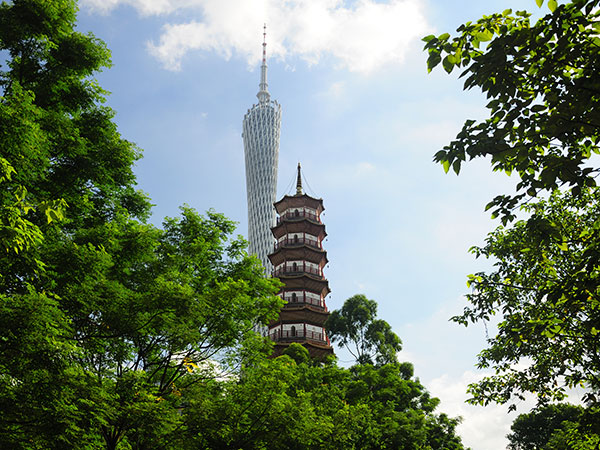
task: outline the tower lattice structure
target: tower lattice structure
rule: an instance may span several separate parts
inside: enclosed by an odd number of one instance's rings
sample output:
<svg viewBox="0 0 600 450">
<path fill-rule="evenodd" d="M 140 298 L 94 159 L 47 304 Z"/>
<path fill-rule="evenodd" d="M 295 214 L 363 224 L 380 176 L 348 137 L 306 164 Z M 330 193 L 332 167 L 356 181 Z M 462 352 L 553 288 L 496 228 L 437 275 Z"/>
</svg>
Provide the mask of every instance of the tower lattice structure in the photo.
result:
<svg viewBox="0 0 600 450">
<path fill-rule="evenodd" d="M 271 339 L 275 341 L 275 356 L 279 355 L 293 342 L 298 343 L 307 348 L 312 358 L 321 359 L 334 353 L 324 327 L 329 314 L 325 300 L 330 291 L 328 281 L 324 275 L 323 270 L 328 261 L 326 252 L 323 248 L 322 243 L 327 234 L 320 216 L 324 209 L 322 199 L 317 199 L 302 193 L 301 168 L 298 163 L 298 173 L 296 195 L 292 196 L 286 195 L 274 205 L 279 216 L 276 224 L 271 230 L 276 241 L 273 251 L 269 256 L 273 269 L 273 276 L 278 277 L 284 285 L 279 293 L 286 302 L 279 315 L 278 319 L 270 324 L 268 332 Z"/>
<path fill-rule="evenodd" d="M 249 253 L 258 256 L 264 265 L 266 274 L 271 274 L 271 267 L 268 255 L 272 248 L 274 241 L 270 229 L 275 223 L 276 214 L 273 205 L 276 200 L 277 174 L 281 123 L 281 107 L 277 101 L 271 100 L 267 82 L 266 43 L 266 27 L 265 25 L 263 44 L 263 50 L 261 70 L 261 77 L 257 97 L 259 101 L 248 110 L 243 119 L 243 138 L 245 158 L 248 213 L 248 231 Z"/>
</svg>

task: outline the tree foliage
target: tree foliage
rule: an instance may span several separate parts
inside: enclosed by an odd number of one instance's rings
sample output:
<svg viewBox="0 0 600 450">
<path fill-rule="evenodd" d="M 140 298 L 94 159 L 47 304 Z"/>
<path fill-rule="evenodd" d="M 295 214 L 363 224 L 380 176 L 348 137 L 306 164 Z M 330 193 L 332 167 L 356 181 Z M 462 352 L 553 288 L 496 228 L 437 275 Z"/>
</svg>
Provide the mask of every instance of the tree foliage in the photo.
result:
<svg viewBox="0 0 600 450">
<path fill-rule="evenodd" d="M 570 194 L 555 193 L 546 201 L 541 201 L 527 208 L 531 213 L 530 218 L 516 222 L 511 228 L 501 227 L 489 235 L 485 246 L 472 248 L 475 255 L 496 259 L 495 270 L 490 273 L 479 273 L 468 277 L 474 291 L 467 295 L 470 304 L 461 316 L 453 318 L 460 323 L 486 321 L 499 312 L 501 316 L 497 335 L 489 339 L 489 348 L 479 354 L 479 368 L 494 367 L 497 373 L 470 388 L 475 400 L 485 403 L 492 401 L 504 403 L 514 396 L 521 399 L 524 392 L 535 392 L 541 401 L 564 399 L 565 389 L 580 386 L 590 390 L 585 399 L 597 403 L 600 390 L 600 361 L 598 357 L 600 349 L 600 307 L 598 269 L 595 256 L 589 255 L 597 246 L 595 239 L 600 211 L 599 194 L 595 191 L 574 199 Z"/>
<path fill-rule="evenodd" d="M 491 116 L 482 122 L 467 120 L 455 140 L 438 152 L 434 158 L 447 172 L 451 167 L 458 174 L 464 161 L 480 157 L 491 157 L 492 170 L 518 174 L 517 193 L 499 195 L 487 205 L 506 222 L 515 217 L 514 207 L 543 190 L 548 191 L 565 186 L 577 195 L 585 187 L 595 186 L 598 169 L 590 161 L 591 155 L 599 153 L 600 127 L 600 81 L 597 75 L 600 68 L 600 27 L 598 2 L 594 0 L 576 0 L 559 6 L 555 1 L 548 1 L 551 13 L 531 25 L 529 12 L 520 11 L 513 15 L 511 10 L 483 17 L 476 22 L 468 22 L 457 29 L 458 35 L 452 39 L 448 33 L 425 37 L 429 71 L 441 63 L 447 73 L 456 68 L 462 70 L 461 76 L 465 78 L 465 89 L 480 88 L 490 101 L 487 106 Z"/>
<path fill-rule="evenodd" d="M 552 389 L 557 377 L 565 377 L 568 385 L 584 384 L 597 389 L 597 368 L 591 356 L 595 349 L 585 347 L 588 343 L 594 346 L 597 315 L 596 272 L 597 227 L 593 219 L 597 206 L 594 177 L 597 169 L 589 167 L 591 154 L 597 153 L 600 91 L 596 68 L 600 62 L 598 50 L 600 24 L 595 1 L 578 0 L 564 5 L 549 2 L 550 13 L 532 25 L 526 12 L 494 14 L 461 26 L 453 39 L 447 34 L 425 37 L 429 69 L 441 63 L 449 73 L 455 66 L 464 68 L 465 88 L 479 87 L 490 99 L 490 118 L 478 124 L 468 120 L 456 140 L 435 155 L 435 159 L 458 172 L 465 159 L 491 155 L 492 170 L 517 171 L 519 178 L 517 195 L 496 197 L 489 205 L 502 215 L 504 224 L 515 218 L 513 209 L 528 195 L 533 197 L 541 190 L 555 192 L 549 201 L 541 200 L 523 206 L 532 216 L 506 230 L 501 228 L 489 235 L 486 247 L 474 249 L 475 255 L 498 258 L 497 271 L 491 274 L 477 274 L 469 279 L 475 291 L 468 297 L 475 307 L 467 309 L 459 322 L 485 320 L 497 310 L 507 319 L 501 323 L 498 337 L 491 342 L 492 347 L 481 354 L 481 365 L 495 364 L 499 372 L 508 372 L 505 384 L 485 387 L 496 393 L 484 399 L 506 401 L 515 386 L 540 393 L 542 397 L 562 394 L 561 388 Z M 523 373 L 510 366 L 522 357 L 542 358 L 540 348 L 553 348 L 551 359 L 533 365 Z M 582 359 L 567 357 L 559 338 L 583 340 Z M 572 200 L 554 191 L 563 185 L 571 186 Z"/>
<path fill-rule="evenodd" d="M 455 321 L 466 325 L 472 322 L 487 321 L 494 315 L 500 315 L 497 335 L 488 339 L 489 347 L 479 354 L 479 368 L 493 368 L 494 374 L 469 387 L 473 403 L 505 402 L 523 398 L 525 393 L 534 393 L 541 404 L 565 398 L 567 388 L 579 386 L 585 388 L 586 412 L 595 417 L 600 392 L 599 327 L 600 322 L 599 279 L 600 234 L 597 221 L 599 200 L 596 184 L 600 134 L 600 79 L 597 74 L 600 66 L 600 12 L 598 0 L 576 0 L 559 5 L 553 0 L 546 3 L 551 12 L 532 24 L 528 12 L 507 10 L 460 26 L 456 38 L 447 34 L 425 37 L 429 71 L 441 64 L 448 73 L 459 67 L 465 80 L 465 89 L 479 88 L 488 98 L 489 117 L 481 122 L 468 120 L 454 141 L 435 154 L 434 160 L 442 164 L 446 172 L 451 168 L 458 174 L 464 161 L 480 157 L 490 157 L 492 170 L 517 174 L 516 193 L 498 195 L 485 208 L 493 210 L 492 217 L 500 216 L 504 225 L 489 234 L 485 246 L 472 248 L 474 254 L 495 260 L 495 270 L 468 276 L 472 292 L 467 296 L 470 304 Z M 563 435 L 570 448 L 593 448 L 598 439 L 597 430 L 587 430 L 575 425 Z M 519 206 L 525 218 L 510 224 L 517 218 Z M 539 7 L 544 0 L 536 0 Z"/>
<path fill-rule="evenodd" d="M 553 404 L 538 408 L 531 412 L 526 414 L 520 414 L 514 421 L 511 427 L 511 432 L 507 437 L 509 441 L 508 450 L 568 450 L 568 443 L 564 438 L 566 430 L 574 424 L 578 424 L 583 413 L 584 409 L 580 406 L 562 403 L 563 404 Z"/>
<path fill-rule="evenodd" d="M 0 5 L 0 48 L 8 57 L 0 75 L 0 185 L 0 250 L 0 329 L 0 390 L 3 418 L 0 424 L 0 448 L 45 448 L 106 447 L 158 448 L 168 443 L 176 429 L 182 425 L 180 413 L 186 389 L 231 368 L 232 355 L 254 340 L 253 326 L 273 319 L 281 305 L 275 281 L 265 279 L 257 262 L 244 254 L 245 242 L 231 238 L 233 223 L 210 210 L 205 218 L 184 207 L 181 218 L 166 219 L 161 230 L 145 223 L 151 207 L 144 194 L 136 190 L 132 164 L 140 157 L 137 147 L 120 136 L 113 121 L 114 112 L 103 105 L 103 92 L 89 76 L 110 63 L 108 50 L 99 39 L 75 31 L 76 2 L 68 0 L 17 0 Z"/>
<path fill-rule="evenodd" d="M 559 403 L 536 408 L 528 414 L 521 414 L 516 418 L 511 427 L 512 433 L 506 436 L 509 440 L 509 450 L 596 450 L 600 444 L 600 423 L 599 418 L 600 410 L 594 406 L 585 408 L 581 406 L 563 403 Z"/>
<path fill-rule="evenodd" d="M 376 319 L 377 311 L 377 303 L 373 300 L 368 299 L 361 293 L 346 300 L 341 309 L 332 311 L 326 325 L 329 336 L 333 342 L 337 342 L 346 347 L 359 364 L 374 363 L 383 364 L 397 362 L 397 354 L 401 349 L 401 340 L 391 329 L 390 325 L 384 320 Z"/>
<path fill-rule="evenodd" d="M 367 364 L 344 369 L 332 364 L 322 366 L 303 362 L 299 363 L 285 355 L 273 360 L 266 360 L 244 371 L 242 376 L 224 381 L 215 381 L 197 388 L 208 392 L 197 395 L 196 399 L 184 413 L 189 414 L 187 444 L 190 448 L 228 449 L 233 448 L 259 449 L 266 448 L 297 449 L 377 449 L 382 448 L 423 449 L 464 449 L 454 430 L 459 421 L 433 412 L 438 403 L 437 399 L 431 398 L 420 383 L 413 379 L 412 365 L 395 363 L 377 367 Z M 294 355 L 306 350 L 299 346 Z"/>
</svg>

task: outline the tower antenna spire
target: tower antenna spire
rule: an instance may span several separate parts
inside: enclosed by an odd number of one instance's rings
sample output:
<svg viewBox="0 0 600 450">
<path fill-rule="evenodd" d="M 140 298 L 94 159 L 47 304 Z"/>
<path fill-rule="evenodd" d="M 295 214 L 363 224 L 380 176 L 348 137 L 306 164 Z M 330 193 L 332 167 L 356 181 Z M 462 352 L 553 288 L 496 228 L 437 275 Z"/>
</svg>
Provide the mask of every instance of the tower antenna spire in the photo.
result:
<svg viewBox="0 0 600 450">
<path fill-rule="evenodd" d="M 301 170 L 301 166 L 300 162 L 298 162 L 297 171 L 297 178 L 296 191 L 296 195 L 301 195 L 303 194 L 302 187 Z"/>
<path fill-rule="evenodd" d="M 263 41 L 262 48 L 263 46 L 262 54 L 261 77 L 259 87 L 259 91 L 257 94 L 258 99 L 261 104 L 269 102 L 270 98 L 270 93 L 268 92 L 267 75 L 266 50 L 267 43 L 266 42 L 266 22 L 263 27 Z"/>
</svg>

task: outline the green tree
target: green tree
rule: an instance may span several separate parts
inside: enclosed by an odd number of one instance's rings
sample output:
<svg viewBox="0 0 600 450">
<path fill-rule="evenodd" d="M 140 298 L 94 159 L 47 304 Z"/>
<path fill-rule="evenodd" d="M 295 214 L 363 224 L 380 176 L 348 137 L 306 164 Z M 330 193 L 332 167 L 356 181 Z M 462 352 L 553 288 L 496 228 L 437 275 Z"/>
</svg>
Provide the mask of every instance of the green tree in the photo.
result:
<svg viewBox="0 0 600 450">
<path fill-rule="evenodd" d="M 593 358 L 596 329 L 594 324 L 598 316 L 596 257 L 600 237 L 593 216 L 597 206 L 594 176 L 598 169 L 589 166 L 591 153 L 598 153 L 600 84 L 595 69 L 600 62 L 597 31 L 600 27 L 596 2 L 580 0 L 558 6 L 554 1 L 548 2 L 551 12 L 531 26 L 528 13 L 518 12 L 514 17 L 510 10 L 461 25 L 458 36 L 450 40 L 450 34 L 425 37 L 429 70 L 441 63 L 449 73 L 455 67 L 464 67 L 465 89 L 479 87 L 490 99 L 490 118 L 478 124 L 468 120 L 456 140 L 435 155 L 447 171 L 452 166 L 457 173 L 466 158 L 491 156 L 492 169 L 518 173 L 517 194 L 498 196 L 487 206 L 496 208 L 494 214 L 502 214 L 504 225 L 514 218 L 514 207 L 542 190 L 553 191 L 562 186 L 571 186 L 572 201 L 556 192 L 549 201 L 530 199 L 524 207 L 532 216 L 505 230 L 501 228 L 489 236 L 487 246 L 473 250 L 477 256 L 498 257 L 497 271 L 489 275 L 478 274 L 469 278 L 474 292 L 468 297 L 473 306 L 455 320 L 462 322 L 485 320 L 500 310 L 506 320 L 500 324 L 498 337 L 491 340 L 491 348 L 480 355 L 480 366 L 494 365 L 499 376 L 482 382 L 475 396 L 480 401 L 507 401 L 514 389 L 539 393 L 542 398 L 562 395 L 562 388 L 553 386 L 564 377 L 569 386 L 580 384 L 598 390 L 598 367 Z M 569 341 L 582 340 L 583 359 L 567 357 L 557 341 L 563 337 Z M 511 365 L 523 357 L 531 357 L 538 363 L 521 372 Z M 553 349 L 547 359 L 540 355 L 540 348 Z"/>
<path fill-rule="evenodd" d="M 569 424 L 578 423 L 583 413 L 583 407 L 564 403 L 562 404 L 553 404 L 538 408 L 527 414 L 520 414 L 514 421 L 511 427 L 511 432 L 507 437 L 509 441 L 508 449 L 512 450 L 568 450 L 568 444 L 564 438 L 564 432 Z"/>
<path fill-rule="evenodd" d="M 488 236 L 486 246 L 472 248 L 477 257 L 495 258 L 495 271 L 488 273 L 478 273 L 468 278 L 473 290 L 467 297 L 470 305 L 454 320 L 465 325 L 471 322 L 486 321 L 499 312 L 502 316 L 496 335 L 488 339 L 489 347 L 479 354 L 479 368 L 495 368 L 496 374 L 470 387 L 475 401 L 486 403 L 493 401 L 503 403 L 514 397 L 523 398 L 523 392 L 536 393 L 541 401 L 564 399 L 566 387 L 582 386 L 590 390 L 585 399 L 596 404 L 600 385 L 600 362 L 597 356 L 600 349 L 599 331 L 600 317 L 599 281 L 597 264 L 590 264 L 589 257 L 600 211 L 599 193 L 594 191 L 575 198 L 568 194 L 553 193 L 547 201 L 540 201 L 525 208 L 532 214 L 528 219 L 518 221 L 509 228 L 500 227 Z"/>
<path fill-rule="evenodd" d="M 62 306 L 73 320 L 74 336 L 81 346 L 78 364 L 95 381 L 90 387 L 90 396 L 96 395 L 88 413 L 98 422 L 85 430 L 92 435 L 100 431 L 108 449 L 138 441 L 138 448 L 159 448 L 168 444 L 178 428 L 184 425 L 179 414 L 188 397 L 188 391 L 194 385 L 225 374 L 234 369 L 237 352 L 255 335 L 253 329 L 256 323 L 266 324 L 275 317 L 282 302 L 276 295 L 279 283 L 263 277 L 260 265 L 243 253 L 245 242 L 228 239 L 235 225 L 217 213 L 209 212 L 205 219 L 188 208 L 184 208 L 180 219 L 166 219 L 161 230 L 133 222 L 85 230 L 81 244 L 58 245 L 51 265 L 62 269 L 51 277 Z"/>
<path fill-rule="evenodd" d="M 200 391 L 183 411 L 189 427 L 182 437 L 188 448 L 225 449 L 256 449 L 275 448 L 292 450 L 299 449 L 375 449 L 394 448 L 411 449 L 462 450 L 463 446 L 455 431 L 457 420 L 433 412 L 438 403 L 437 399 L 431 398 L 421 384 L 413 378 L 412 365 L 395 363 L 376 367 L 369 365 L 358 365 L 346 370 L 332 363 L 317 365 L 310 362 L 297 362 L 287 355 L 273 359 L 268 359 L 245 369 L 240 376 L 196 386 Z M 305 349 L 300 346 L 294 353 L 297 357 Z"/>
<path fill-rule="evenodd" d="M 397 354 L 401 349 L 401 340 L 391 329 L 390 325 L 384 320 L 376 319 L 377 311 L 377 303 L 373 300 L 367 299 L 365 295 L 360 294 L 347 299 L 341 309 L 332 311 L 326 325 L 327 331 L 332 342 L 337 342 L 346 347 L 359 364 L 373 363 L 384 364 L 397 362 Z"/>
<path fill-rule="evenodd" d="M 0 4 L 0 51 L 8 55 L 0 77 L 0 297 L 0 404 L 4 413 L 0 425 L 0 448 L 167 448 L 183 424 L 180 412 L 191 387 L 232 369 L 239 352 L 261 351 L 252 329 L 256 323 L 266 323 L 277 313 L 282 301 L 274 295 L 278 288 L 276 281 L 264 279 L 258 262 L 244 254 L 244 240 L 231 238 L 234 224 L 211 210 L 205 218 L 184 207 L 181 218 L 166 219 L 161 230 L 145 223 L 151 207 L 144 194 L 136 190 L 132 164 L 141 155 L 136 146 L 121 137 L 113 121 L 114 112 L 104 105 L 104 92 L 91 77 L 100 68 L 110 65 L 109 52 L 99 39 L 75 31 L 76 7 L 75 0 L 16 0 Z"/>
<path fill-rule="evenodd" d="M 529 13 L 521 11 L 513 15 L 511 10 L 483 17 L 476 22 L 468 22 L 457 29 L 458 35 L 453 38 L 447 33 L 437 36 L 431 35 L 424 38 L 429 56 L 427 63 L 430 71 L 441 63 L 445 70 L 461 69 L 465 89 L 479 88 L 490 100 L 487 106 L 491 116 L 482 122 L 467 120 L 462 130 L 452 142 L 437 153 L 434 158 L 448 171 L 451 167 L 458 174 L 464 161 L 480 157 L 491 157 L 492 170 L 518 174 L 517 194 L 499 195 L 487 205 L 506 220 L 514 218 L 514 207 L 543 190 L 550 191 L 562 186 L 570 187 L 575 195 L 585 187 L 595 186 L 598 169 L 590 160 L 591 155 L 599 152 L 600 126 L 600 81 L 597 76 L 600 59 L 598 44 L 600 26 L 597 0 L 576 0 L 559 6 L 555 0 L 549 0 L 550 13 L 531 25 Z M 544 0 L 536 0 L 539 7 Z"/>
<path fill-rule="evenodd" d="M 541 403 L 565 397 L 565 387 L 583 386 L 586 390 L 587 411 L 593 412 L 598 404 L 600 388 L 598 349 L 599 300 L 598 257 L 600 253 L 600 231 L 596 220 L 598 213 L 597 168 L 593 155 L 599 153 L 600 127 L 600 80 L 597 75 L 600 64 L 600 27 L 598 2 L 594 0 L 576 0 L 560 5 L 551 0 L 547 4 L 551 12 L 532 24 L 528 12 L 507 10 L 460 26 L 456 38 L 447 34 L 425 37 L 429 71 L 440 64 L 448 73 L 458 67 L 465 78 L 465 89 L 479 88 L 488 98 L 489 117 L 481 122 L 468 120 L 454 141 L 435 154 L 434 160 L 442 164 L 446 172 L 451 168 L 458 174 L 464 161 L 480 157 L 490 157 L 492 170 L 517 174 L 516 194 L 497 195 L 485 208 L 493 210 L 492 217 L 501 217 L 504 226 L 489 234 L 485 246 L 473 248 L 474 254 L 497 260 L 494 272 L 474 274 L 468 278 L 472 291 L 468 296 L 469 306 L 454 320 L 463 324 L 488 320 L 495 314 L 501 315 L 497 336 L 489 338 L 489 347 L 479 354 L 479 368 L 494 368 L 493 375 L 470 387 L 472 402 L 485 404 L 520 399 L 527 391 L 536 394 Z M 597 431 L 576 428 L 567 432 L 569 448 L 585 448 L 598 440 Z M 524 210 L 527 218 L 508 226 L 516 218 L 518 206 Z M 541 192 L 551 197 L 540 200 Z M 539 7 L 544 0 L 536 0 Z"/>
<path fill-rule="evenodd" d="M 2 299 L 0 360 L 3 419 L 0 425 L 0 446 L 8 448 L 69 448 L 77 435 L 82 446 L 87 442 L 76 425 L 85 409 L 78 409 L 85 401 L 85 372 L 73 362 L 81 356 L 79 342 L 73 338 L 76 328 L 61 299 L 57 296 L 47 249 L 70 241 L 73 231 L 84 224 L 104 222 L 120 210 L 143 216 L 150 210 L 144 195 L 135 192 L 131 164 L 138 157 L 135 147 L 120 137 L 111 121 L 112 111 L 98 105 L 103 101 L 102 92 L 88 77 L 94 71 L 108 64 L 108 51 L 94 38 L 74 31 L 75 1 L 36 1 L 17 0 L 0 4 L 0 49 L 7 57 L 0 73 L 0 163 L 1 167 L 0 214 L 0 295 Z"/>
</svg>

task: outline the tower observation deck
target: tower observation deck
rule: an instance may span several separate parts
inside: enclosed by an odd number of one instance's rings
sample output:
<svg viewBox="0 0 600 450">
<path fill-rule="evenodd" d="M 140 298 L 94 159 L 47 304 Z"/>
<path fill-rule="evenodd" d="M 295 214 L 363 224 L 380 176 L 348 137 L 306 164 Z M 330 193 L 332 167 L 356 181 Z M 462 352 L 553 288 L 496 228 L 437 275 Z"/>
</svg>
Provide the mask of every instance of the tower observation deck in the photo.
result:
<svg viewBox="0 0 600 450">
<path fill-rule="evenodd" d="M 242 137 L 244 145 L 248 212 L 248 231 L 249 253 L 258 256 L 265 268 L 265 273 L 270 275 L 272 269 L 271 264 L 267 256 L 273 247 L 274 241 L 271 228 L 275 223 L 276 213 L 273 205 L 276 200 L 276 195 L 278 160 L 281 122 L 281 106 L 276 101 L 271 100 L 267 82 L 266 43 L 266 25 L 263 35 L 263 48 L 260 83 L 257 95 L 258 103 L 253 105 L 244 116 Z"/>
</svg>

